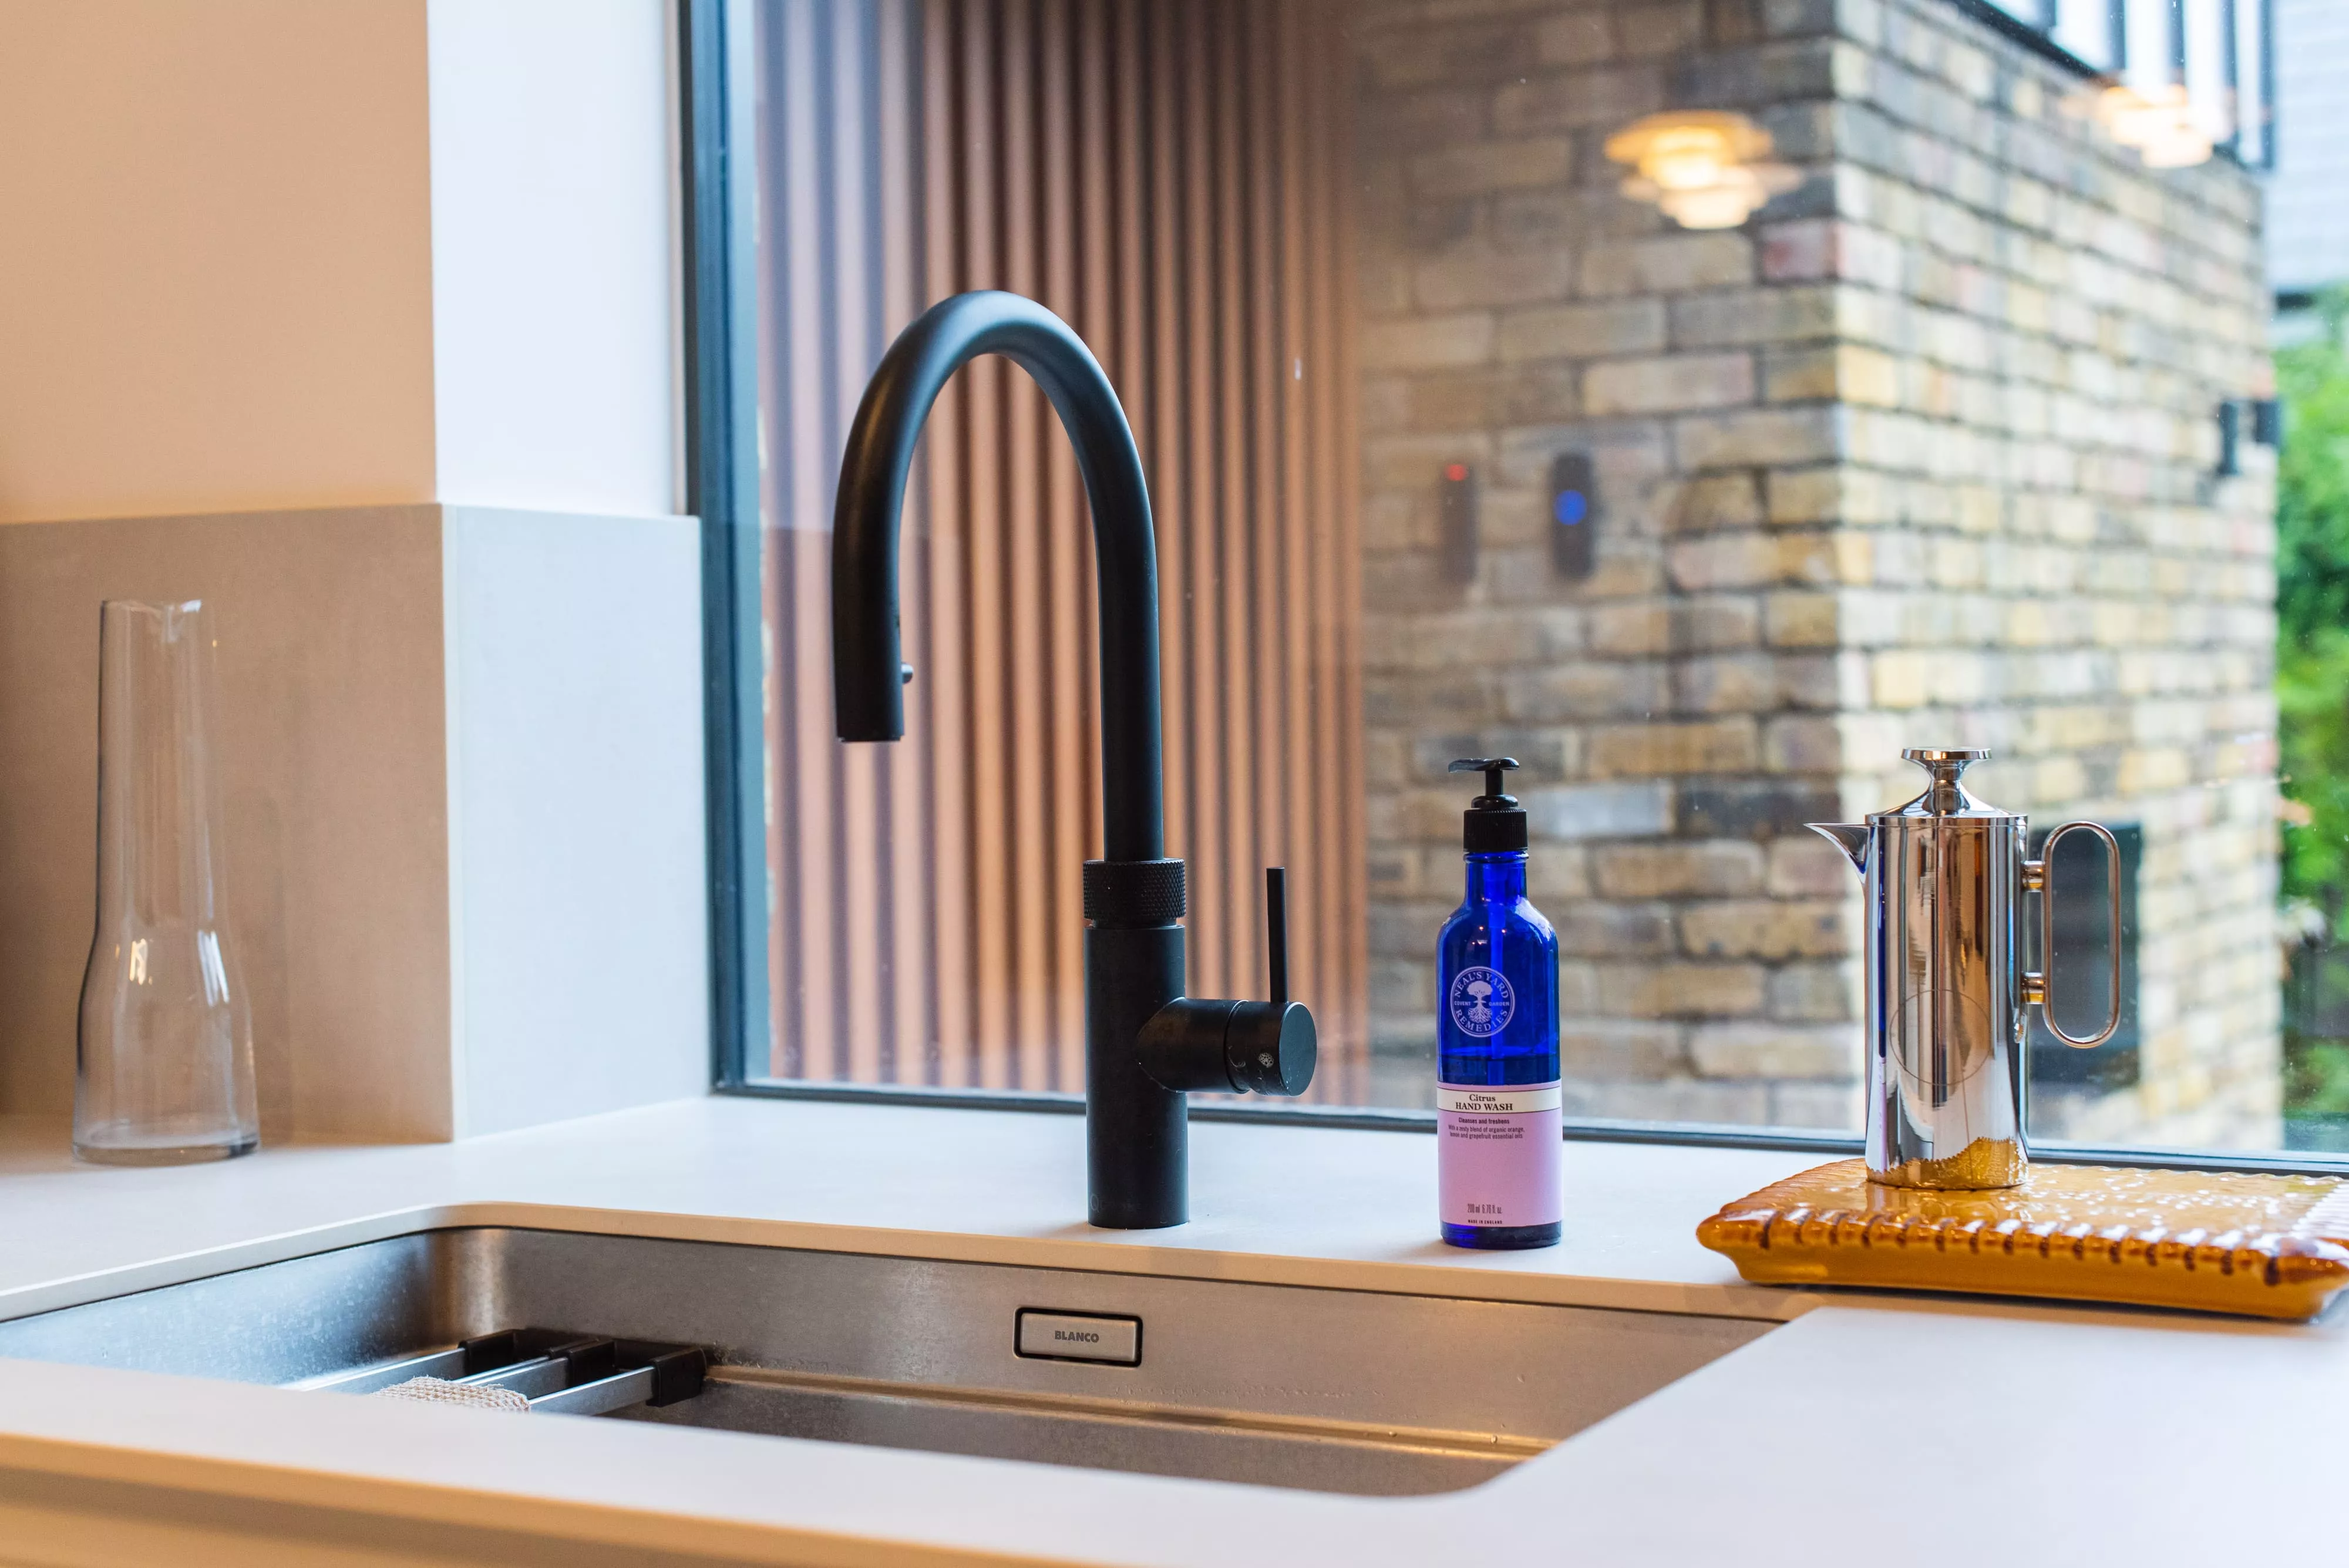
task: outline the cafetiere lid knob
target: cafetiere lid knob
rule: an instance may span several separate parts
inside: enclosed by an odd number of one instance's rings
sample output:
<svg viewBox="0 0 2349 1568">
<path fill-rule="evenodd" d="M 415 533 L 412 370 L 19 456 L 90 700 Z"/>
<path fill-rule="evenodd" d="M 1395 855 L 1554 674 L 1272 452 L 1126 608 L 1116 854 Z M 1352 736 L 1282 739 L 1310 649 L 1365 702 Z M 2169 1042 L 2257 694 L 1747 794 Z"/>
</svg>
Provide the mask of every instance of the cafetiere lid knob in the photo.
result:
<svg viewBox="0 0 2349 1568">
<path fill-rule="evenodd" d="M 1927 793 L 1919 799 L 1930 815 L 1959 814 L 1979 805 L 1961 786 L 1961 774 L 1970 763 L 1989 758 L 1990 750 L 1979 748 L 1911 748 L 1902 750 L 1902 757 L 1927 769 L 1932 780 Z M 1920 803 L 1911 803 L 1911 810 Z"/>
</svg>

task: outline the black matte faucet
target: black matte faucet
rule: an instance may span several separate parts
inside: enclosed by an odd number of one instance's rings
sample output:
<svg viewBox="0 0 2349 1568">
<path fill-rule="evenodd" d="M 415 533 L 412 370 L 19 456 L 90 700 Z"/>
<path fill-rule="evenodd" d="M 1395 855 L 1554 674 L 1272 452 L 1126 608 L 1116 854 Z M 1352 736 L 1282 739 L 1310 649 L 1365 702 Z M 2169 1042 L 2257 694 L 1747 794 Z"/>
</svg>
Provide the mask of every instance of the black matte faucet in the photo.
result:
<svg viewBox="0 0 2349 1568">
<path fill-rule="evenodd" d="M 843 742 L 895 742 L 904 734 L 902 688 L 913 672 L 901 663 L 896 544 L 904 490 L 920 431 L 945 381 L 969 358 L 998 352 L 1022 367 L 1047 392 L 1074 447 L 1092 516 L 1098 580 L 1104 857 L 1084 865 L 1089 1220 L 1104 1228 L 1145 1229 L 1181 1224 L 1187 1217 L 1186 1090 L 1300 1095 L 1310 1082 L 1318 1050 L 1309 1010 L 1287 999 L 1283 873 L 1268 870 L 1268 923 L 1274 999 L 1262 1002 L 1185 998 L 1185 863 L 1164 857 L 1157 581 L 1151 508 L 1139 453 L 1116 394 L 1091 352 L 1063 321 L 1031 299 L 988 290 L 956 296 L 930 308 L 895 341 L 868 386 L 849 436 L 837 493 L 833 561 L 835 727 Z"/>
</svg>

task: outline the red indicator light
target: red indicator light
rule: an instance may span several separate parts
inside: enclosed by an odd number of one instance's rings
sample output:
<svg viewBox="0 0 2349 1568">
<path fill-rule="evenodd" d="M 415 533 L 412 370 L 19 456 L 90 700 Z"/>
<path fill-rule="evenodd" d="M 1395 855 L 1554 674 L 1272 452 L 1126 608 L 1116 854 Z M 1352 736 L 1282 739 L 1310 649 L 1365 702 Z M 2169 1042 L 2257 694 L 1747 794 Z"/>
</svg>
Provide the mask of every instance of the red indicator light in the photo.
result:
<svg viewBox="0 0 2349 1568">
<path fill-rule="evenodd" d="M 1446 466 L 1445 478 L 1452 483 L 1459 483 L 1467 479 L 1468 472 L 1466 465 L 1457 462 Z"/>
</svg>

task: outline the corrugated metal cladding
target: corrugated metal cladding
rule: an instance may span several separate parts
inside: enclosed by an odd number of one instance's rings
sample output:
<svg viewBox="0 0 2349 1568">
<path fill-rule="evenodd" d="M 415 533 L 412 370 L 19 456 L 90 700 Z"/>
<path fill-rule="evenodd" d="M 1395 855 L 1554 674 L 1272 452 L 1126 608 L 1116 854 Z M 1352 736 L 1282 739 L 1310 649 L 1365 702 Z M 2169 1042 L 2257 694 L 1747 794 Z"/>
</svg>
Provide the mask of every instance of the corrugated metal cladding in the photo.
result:
<svg viewBox="0 0 2349 1568">
<path fill-rule="evenodd" d="M 1091 545 L 1075 465 L 1045 399 L 1007 361 L 985 360 L 961 375 L 936 411 L 903 561 L 909 736 L 895 747 L 841 747 L 830 732 L 827 531 L 838 455 L 864 379 L 895 332 L 928 302 L 970 287 L 1004 287 L 1041 298 L 1084 336 L 1122 392 L 1154 485 L 1162 576 L 1170 852 L 1191 862 L 1190 980 L 1195 994 L 1262 994 L 1261 865 L 1289 867 L 1293 985 L 1323 1023 L 1322 1099 L 1359 1100 L 1366 970 L 1348 190 L 1350 112 L 1335 8 L 1318 2 L 1069 0 L 769 0 L 759 8 L 758 202 L 769 708 L 772 1072 L 784 1077 L 1070 1090 L 1082 1087 L 1080 864 L 1100 846 Z"/>
</svg>

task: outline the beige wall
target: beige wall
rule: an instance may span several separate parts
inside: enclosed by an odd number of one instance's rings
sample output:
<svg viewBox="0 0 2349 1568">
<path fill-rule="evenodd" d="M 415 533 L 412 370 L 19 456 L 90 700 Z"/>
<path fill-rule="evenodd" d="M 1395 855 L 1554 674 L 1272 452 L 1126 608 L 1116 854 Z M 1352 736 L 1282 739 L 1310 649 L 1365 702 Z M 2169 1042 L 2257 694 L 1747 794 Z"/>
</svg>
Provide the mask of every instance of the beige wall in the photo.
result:
<svg viewBox="0 0 2349 1568">
<path fill-rule="evenodd" d="M 449 1054 L 448 833 L 439 508 L 411 506 L 0 527 L 0 1110 L 60 1116 L 71 1108 L 78 996 L 95 914 L 97 603 L 108 597 L 205 601 L 219 644 L 217 755 L 224 825 L 222 903 L 252 1011 L 264 1137 L 447 1137 L 453 1120 Z"/>
<path fill-rule="evenodd" d="M 0 7 L 0 521 L 429 500 L 435 493 L 425 14 L 418 0 L 10 0 Z"/>
<path fill-rule="evenodd" d="M 671 66 L 663 0 L 81 0 L 0 5 L 0 522 L 425 501 L 646 515 L 676 511 Z"/>
</svg>

